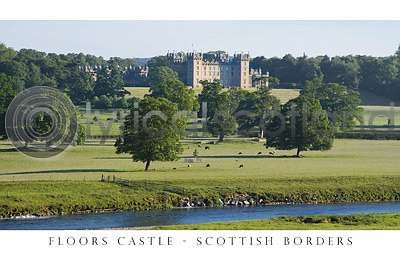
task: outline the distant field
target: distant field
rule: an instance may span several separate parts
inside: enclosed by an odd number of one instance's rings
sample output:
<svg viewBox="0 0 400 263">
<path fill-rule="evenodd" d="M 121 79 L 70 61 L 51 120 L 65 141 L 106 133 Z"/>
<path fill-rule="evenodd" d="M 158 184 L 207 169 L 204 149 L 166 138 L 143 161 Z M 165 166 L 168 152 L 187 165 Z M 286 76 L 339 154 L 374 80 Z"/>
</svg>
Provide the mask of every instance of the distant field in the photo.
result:
<svg viewBox="0 0 400 263">
<path fill-rule="evenodd" d="M 134 97 L 142 99 L 145 95 L 151 93 L 149 92 L 150 88 L 148 87 L 125 87 L 126 90 L 130 93 L 129 97 Z"/>
<path fill-rule="evenodd" d="M 281 102 L 281 103 L 285 103 L 291 99 L 296 98 L 299 94 L 300 90 L 296 89 L 272 89 L 272 95 L 276 96 Z M 139 98 L 143 98 L 145 94 L 149 94 L 149 88 L 147 87 L 127 87 L 126 90 L 130 92 L 130 96 L 136 97 Z M 195 88 L 193 89 L 196 95 L 200 94 L 202 89 L 203 88 Z M 250 91 L 255 91 L 255 89 L 251 87 Z"/>
<path fill-rule="evenodd" d="M 78 122 L 84 126 L 86 130 L 86 134 L 88 137 L 95 136 L 100 136 L 104 135 L 109 136 L 118 136 L 120 133 L 120 127 L 123 123 L 124 110 L 120 109 L 100 110 L 96 110 L 94 109 L 89 112 L 84 111 L 86 110 L 81 109 L 78 118 Z M 121 119 L 117 119 L 117 112 L 120 111 Z"/>
<path fill-rule="evenodd" d="M 217 223 L 169 226 L 155 227 L 150 229 L 173 230 L 400 230 L 400 214 L 369 214 L 367 215 L 339 216 L 322 216 L 300 217 L 284 217 L 275 219 L 232 222 Z"/>
<path fill-rule="evenodd" d="M 271 93 L 272 95 L 277 97 L 280 101 L 283 104 L 294 98 L 298 97 L 300 93 L 300 90 L 298 89 L 272 89 Z"/>
</svg>

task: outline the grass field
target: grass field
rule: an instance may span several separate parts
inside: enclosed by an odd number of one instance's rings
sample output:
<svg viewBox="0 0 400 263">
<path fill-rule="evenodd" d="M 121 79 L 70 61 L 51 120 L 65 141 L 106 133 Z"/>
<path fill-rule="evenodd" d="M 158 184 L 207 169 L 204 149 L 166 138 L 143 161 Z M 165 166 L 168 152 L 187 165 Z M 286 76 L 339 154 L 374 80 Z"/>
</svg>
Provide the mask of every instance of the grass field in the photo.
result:
<svg viewBox="0 0 400 263">
<path fill-rule="evenodd" d="M 130 94 L 129 93 L 128 97 L 134 97 L 142 99 L 145 95 L 150 93 L 150 88 L 148 87 L 125 87 L 125 91 L 126 89 Z"/>
<path fill-rule="evenodd" d="M 296 202 L 301 203 L 324 202 L 389 201 L 400 200 L 400 176 L 399 171 L 400 141 L 336 140 L 334 148 L 326 152 L 306 152 L 304 158 L 293 158 L 294 152 L 284 151 L 277 151 L 275 156 L 270 156 L 262 143 L 247 141 L 226 142 L 218 145 L 209 145 L 211 150 L 205 150 L 204 145 L 200 148 L 195 144 L 186 144 L 182 157 L 191 157 L 193 150 L 198 149 L 202 162 L 187 166 L 183 159 L 175 162 L 155 162 L 150 166 L 151 171 L 143 172 L 143 163 L 131 161 L 128 155 L 115 155 L 113 146 L 81 146 L 71 147 L 59 156 L 43 160 L 32 159 L 12 150 L 11 146 L 3 141 L 0 147 L 0 206 L 9 211 L 45 211 L 56 204 L 61 205 L 65 212 L 79 210 L 83 207 L 98 209 L 108 209 L 112 208 L 131 209 L 162 207 L 170 207 L 176 205 L 179 199 L 185 196 L 208 198 L 214 199 L 239 193 L 247 193 L 258 196 L 271 202 Z M 119 177 L 142 183 L 152 182 L 184 189 L 181 193 L 139 187 L 133 188 L 99 182 L 101 175 Z M 206 169 L 206 163 L 212 166 Z M 241 163 L 245 168 L 238 168 Z"/>
<path fill-rule="evenodd" d="M 86 110 L 82 109 L 79 111 L 78 122 L 82 124 L 86 131 L 86 136 L 90 137 L 95 136 L 103 136 L 101 135 L 110 136 L 118 136 L 120 133 L 120 128 L 123 123 L 123 118 L 118 120 L 117 116 L 117 112 L 120 111 L 122 117 L 124 114 L 124 110 L 120 109 L 100 110 L 91 110 L 90 112 L 86 112 Z"/>
<path fill-rule="evenodd" d="M 291 99 L 296 98 L 299 94 L 300 90 L 296 89 L 272 89 L 271 94 L 277 97 L 281 102 L 281 103 L 285 103 Z M 129 95 L 135 97 L 139 98 L 143 98 L 144 96 L 145 95 L 150 93 L 149 88 L 147 87 L 126 87 L 128 88 L 124 88 L 131 94 Z M 202 89 L 202 88 L 198 87 L 193 89 L 194 93 L 197 95 L 201 93 Z M 254 91 L 257 89 L 251 88 L 246 90 Z"/>
<path fill-rule="evenodd" d="M 187 225 L 165 226 L 152 228 L 150 229 L 173 230 L 400 230 L 400 214 L 370 214 L 368 215 L 338 216 L 323 216 L 301 217 L 284 217 L 268 220 L 260 220 L 217 223 Z"/>
</svg>

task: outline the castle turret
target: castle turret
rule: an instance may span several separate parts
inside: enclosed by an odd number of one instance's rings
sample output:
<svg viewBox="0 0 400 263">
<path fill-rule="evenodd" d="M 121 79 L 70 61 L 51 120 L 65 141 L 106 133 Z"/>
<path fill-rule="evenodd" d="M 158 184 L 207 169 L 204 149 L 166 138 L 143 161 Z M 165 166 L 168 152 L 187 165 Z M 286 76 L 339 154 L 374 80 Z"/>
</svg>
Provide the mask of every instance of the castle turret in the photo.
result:
<svg viewBox="0 0 400 263">
<path fill-rule="evenodd" d="M 202 79 L 203 58 L 203 54 L 198 52 L 187 53 L 187 84 L 193 87 L 193 88 L 199 86 Z"/>
</svg>

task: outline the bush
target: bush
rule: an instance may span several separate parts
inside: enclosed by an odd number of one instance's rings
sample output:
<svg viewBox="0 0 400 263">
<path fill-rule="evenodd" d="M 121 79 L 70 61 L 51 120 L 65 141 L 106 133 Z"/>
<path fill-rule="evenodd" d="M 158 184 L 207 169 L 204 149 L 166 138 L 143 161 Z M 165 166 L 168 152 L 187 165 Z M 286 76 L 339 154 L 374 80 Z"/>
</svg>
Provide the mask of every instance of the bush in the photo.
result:
<svg viewBox="0 0 400 263">
<path fill-rule="evenodd" d="M 84 125 L 79 124 L 78 127 L 76 140 L 76 144 L 79 145 L 83 145 L 85 143 L 86 137 L 86 131 L 85 127 L 82 126 Z"/>
</svg>

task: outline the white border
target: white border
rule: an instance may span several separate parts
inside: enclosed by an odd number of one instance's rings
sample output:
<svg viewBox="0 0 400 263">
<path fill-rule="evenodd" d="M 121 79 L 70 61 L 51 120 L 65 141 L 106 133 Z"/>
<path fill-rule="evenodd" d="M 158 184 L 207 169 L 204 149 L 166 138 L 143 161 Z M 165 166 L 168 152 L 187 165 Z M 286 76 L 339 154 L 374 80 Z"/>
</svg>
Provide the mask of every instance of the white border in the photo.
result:
<svg viewBox="0 0 400 263">
<path fill-rule="evenodd" d="M 327 262 L 398 262 L 398 244 L 399 232 L 393 231 L 149 231 L 122 230 L 118 231 L 0 231 L 1 262 L 39 262 L 43 263 L 64 262 L 165 262 L 183 263 L 246 262 Z M 227 240 L 231 237 L 254 237 L 268 237 L 273 240 L 273 245 L 251 245 L 247 242 L 242 246 L 238 240 L 232 245 L 227 241 L 225 245 L 216 245 L 216 239 L 221 237 Z M 107 245 L 79 245 L 77 241 L 74 245 L 66 245 L 66 240 L 71 237 L 78 241 L 83 237 L 89 240 L 96 236 L 99 244 L 102 238 L 107 238 Z M 147 241 L 144 245 L 126 245 L 130 237 L 134 237 L 138 244 L 139 237 L 154 237 L 155 243 L 150 246 Z M 309 237 L 312 245 L 305 244 L 297 245 L 292 244 L 295 238 L 302 238 L 304 242 Z M 325 240 L 323 245 L 316 245 L 316 238 Z M 204 245 L 204 239 L 211 236 L 210 245 Z M 337 237 L 342 237 L 344 245 L 337 245 Z M 166 246 L 166 240 L 169 236 L 172 241 L 172 246 Z M 290 239 L 290 245 L 284 245 L 285 236 Z M 157 241 L 160 236 L 164 245 L 159 245 Z M 123 246 L 119 245 L 117 240 L 122 237 Z M 199 236 L 202 240 L 202 246 L 196 242 Z M 352 244 L 348 245 L 347 238 L 351 238 Z M 57 241 L 59 237 L 62 245 L 58 245 Z M 50 247 L 50 236 L 53 241 Z M 330 237 L 332 244 L 328 244 Z"/>
<path fill-rule="evenodd" d="M 398 0 L 306 0 L 253 0 L 249 1 L 241 0 L 111 0 L 61 0 L 13 0 L 1 2 L 0 19 L 7 20 L 19 19 L 32 20 L 44 20 L 48 19 L 67 20 L 85 20 L 89 19 L 114 20 L 234 20 L 263 20 L 267 19 L 296 20 L 308 19 L 317 20 L 343 19 L 360 20 L 387 20 L 400 19 L 400 5 Z"/>
<path fill-rule="evenodd" d="M 396 262 L 398 257 L 399 231 L 343 231 L 339 232 L 313 231 L 266 231 L 256 231 L 257 235 L 268 234 L 279 236 L 284 235 L 313 236 L 341 235 L 354 237 L 354 244 L 351 248 L 303 247 L 284 247 L 278 246 L 262 249 L 245 247 L 223 248 L 218 247 L 198 248 L 179 246 L 172 248 L 122 248 L 113 246 L 106 248 L 49 248 L 47 244 L 49 235 L 88 235 L 107 235 L 114 236 L 131 234 L 137 234 L 138 231 L 129 231 L 122 233 L 118 231 L 14 231 L 0 231 L 1 262 L 164 262 L 268 262 Z M 7 20 L 45 20 L 49 19 L 66 20 L 91 20 L 95 19 L 108 20 L 239 20 L 263 20 L 267 19 L 296 20 L 330 20 L 334 19 L 369 20 L 384 20 L 400 19 L 400 0 L 361 0 L 357 1 L 341 0 L 275 0 L 271 1 L 261 0 L 246 1 L 242 0 L 135 0 L 71 0 L 67 1 L 47 0 L 15 0 L 1 2 L 0 19 Z M 149 235 L 161 235 L 189 236 L 207 232 L 201 231 L 185 231 L 183 232 L 145 232 Z M 242 235 L 250 235 L 250 231 L 242 231 Z M 220 236 L 221 232 L 209 235 Z M 230 235 L 239 235 L 236 231 Z"/>
</svg>

